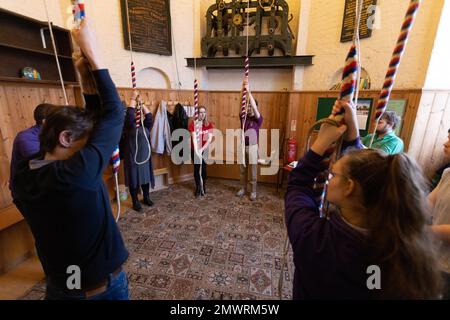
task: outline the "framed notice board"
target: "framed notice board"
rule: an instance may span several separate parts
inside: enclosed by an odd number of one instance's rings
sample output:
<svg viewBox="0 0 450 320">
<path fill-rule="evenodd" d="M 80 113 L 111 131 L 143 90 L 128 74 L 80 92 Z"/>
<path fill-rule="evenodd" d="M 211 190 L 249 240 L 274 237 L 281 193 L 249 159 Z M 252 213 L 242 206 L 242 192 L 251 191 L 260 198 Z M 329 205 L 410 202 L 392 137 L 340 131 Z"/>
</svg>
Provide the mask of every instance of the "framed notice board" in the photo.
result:
<svg viewBox="0 0 450 320">
<path fill-rule="evenodd" d="M 352 41 L 355 29 L 356 19 L 357 0 L 346 0 L 345 3 L 344 15 L 343 19 L 341 35 L 341 42 L 347 42 Z M 371 36 L 372 32 L 372 28 L 373 20 L 370 16 L 374 16 L 375 12 L 372 8 L 376 8 L 377 0 L 363 0 L 363 7 L 361 16 L 360 27 L 360 38 L 367 38 Z"/>
<path fill-rule="evenodd" d="M 123 23 L 124 43 L 126 49 L 130 50 L 129 42 L 128 21 L 129 16 L 132 47 L 133 51 L 159 54 L 162 55 L 172 55 L 171 28 L 170 5 L 170 0 L 128 0 L 128 17 L 127 10 L 126 0 L 121 0 L 122 18 Z"/>
<path fill-rule="evenodd" d="M 369 130 L 369 122 L 371 118 L 373 106 L 373 99 L 359 99 L 357 107 L 357 118 L 361 136 L 365 136 Z M 316 121 L 324 118 L 328 118 L 332 111 L 333 106 L 337 98 L 319 98 L 318 103 Z"/>
</svg>

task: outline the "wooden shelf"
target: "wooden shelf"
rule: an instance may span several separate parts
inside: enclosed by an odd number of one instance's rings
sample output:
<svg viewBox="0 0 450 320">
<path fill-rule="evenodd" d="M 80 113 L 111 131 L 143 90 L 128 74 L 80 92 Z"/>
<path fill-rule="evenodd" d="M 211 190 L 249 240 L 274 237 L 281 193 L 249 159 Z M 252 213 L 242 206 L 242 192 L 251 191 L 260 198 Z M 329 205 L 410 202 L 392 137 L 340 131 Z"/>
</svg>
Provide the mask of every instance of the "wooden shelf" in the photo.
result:
<svg viewBox="0 0 450 320">
<path fill-rule="evenodd" d="M 0 78 L 5 81 L 59 85 L 60 76 L 56 61 L 48 25 L 46 21 L 40 21 L 9 11 L 0 8 Z M 63 79 L 69 84 L 76 84 L 77 78 L 75 69 L 72 58 L 72 43 L 70 31 L 56 26 L 52 26 L 57 54 Z M 29 80 L 21 78 L 21 70 L 26 67 L 34 68 L 39 72 L 42 80 Z"/>
<path fill-rule="evenodd" d="M 9 82 L 25 83 L 34 84 L 43 84 L 56 85 L 60 86 L 61 82 L 58 80 L 32 80 L 24 78 L 6 77 L 0 76 L 0 81 Z M 77 82 L 73 82 L 65 81 L 64 84 L 68 86 L 77 86 L 80 84 Z"/>
<path fill-rule="evenodd" d="M 52 51 L 46 51 L 28 48 L 26 48 L 14 45 L 4 43 L 0 42 L 0 47 L 6 47 L 12 49 L 21 50 L 29 52 L 33 52 L 33 53 L 49 55 L 54 56 L 54 52 Z M 68 59 L 72 59 L 72 57 L 67 56 L 58 54 L 58 58 Z"/>
<path fill-rule="evenodd" d="M 250 57 L 250 68 L 292 68 L 295 66 L 309 66 L 313 65 L 312 61 L 313 55 L 305 55 L 301 56 L 290 56 L 256 57 Z M 186 58 L 187 62 L 187 67 L 194 68 L 196 63 L 196 67 L 205 67 L 208 69 L 243 69 L 244 67 L 245 57 L 224 57 L 222 58 Z"/>
</svg>

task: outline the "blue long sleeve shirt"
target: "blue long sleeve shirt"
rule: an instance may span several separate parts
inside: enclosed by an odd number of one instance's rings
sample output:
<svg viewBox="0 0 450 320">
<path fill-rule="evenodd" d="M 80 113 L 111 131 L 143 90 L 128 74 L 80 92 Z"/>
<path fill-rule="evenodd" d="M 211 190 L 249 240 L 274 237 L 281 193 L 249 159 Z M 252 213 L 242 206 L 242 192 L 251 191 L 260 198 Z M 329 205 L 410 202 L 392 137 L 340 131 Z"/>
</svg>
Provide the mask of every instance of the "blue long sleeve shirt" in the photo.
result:
<svg viewBox="0 0 450 320">
<path fill-rule="evenodd" d="M 365 237 L 364 233 L 350 225 L 338 214 L 332 214 L 329 220 L 320 218 L 313 188 L 314 179 L 322 169 L 321 163 L 324 158 L 310 150 L 305 155 L 299 162 L 297 166 L 290 174 L 285 202 L 285 217 L 289 238 L 293 248 L 295 269 L 293 289 L 293 299 L 365 299 L 371 297 L 366 285 L 367 278 L 370 276 L 366 274 L 367 266 L 364 257 L 366 252 Z M 361 148 L 359 137 L 357 140 L 346 144 L 344 148 L 352 147 Z"/>
<path fill-rule="evenodd" d="M 81 269 L 81 291 L 91 288 L 107 279 L 108 275 L 119 268 L 129 257 L 111 209 L 109 195 L 102 179 L 102 175 L 110 160 L 113 150 L 119 143 L 124 120 L 123 108 L 116 89 L 106 69 L 93 72 L 97 85 L 99 96 L 86 96 L 87 110 L 100 110 L 95 127 L 86 146 L 67 160 L 55 161 L 43 161 L 43 155 L 30 161 L 23 161 L 19 164 L 14 179 L 15 203 L 29 224 L 36 242 L 37 251 L 47 277 L 62 289 L 66 289 L 66 283 L 69 276 L 66 269 L 73 264 Z"/>
</svg>

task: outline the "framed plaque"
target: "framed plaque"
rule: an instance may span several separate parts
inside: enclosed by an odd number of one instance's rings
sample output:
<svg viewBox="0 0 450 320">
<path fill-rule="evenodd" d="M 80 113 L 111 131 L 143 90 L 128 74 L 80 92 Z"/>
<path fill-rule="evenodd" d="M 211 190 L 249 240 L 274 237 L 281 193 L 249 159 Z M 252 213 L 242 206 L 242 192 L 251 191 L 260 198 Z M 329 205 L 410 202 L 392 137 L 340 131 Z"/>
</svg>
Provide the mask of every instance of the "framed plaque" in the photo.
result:
<svg viewBox="0 0 450 320">
<path fill-rule="evenodd" d="M 341 35 L 341 42 L 347 42 L 352 41 L 355 30 L 356 18 L 357 0 L 346 0 L 345 3 L 344 15 L 343 19 Z M 372 33 L 372 29 L 373 19 L 369 19 L 376 12 L 370 9 L 377 5 L 377 0 L 363 0 L 363 7 L 361 15 L 360 28 L 360 37 L 361 39 L 370 37 Z"/>
<path fill-rule="evenodd" d="M 128 0 L 128 9 L 126 4 L 126 0 L 121 0 L 122 18 L 123 23 L 124 43 L 126 49 L 130 51 L 129 41 L 128 22 L 129 20 L 132 47 L 133 51 L 140 52 L 153 53 L 163 55 L 172 55 L 171 29 L 170 0 Z"/>
</svg>

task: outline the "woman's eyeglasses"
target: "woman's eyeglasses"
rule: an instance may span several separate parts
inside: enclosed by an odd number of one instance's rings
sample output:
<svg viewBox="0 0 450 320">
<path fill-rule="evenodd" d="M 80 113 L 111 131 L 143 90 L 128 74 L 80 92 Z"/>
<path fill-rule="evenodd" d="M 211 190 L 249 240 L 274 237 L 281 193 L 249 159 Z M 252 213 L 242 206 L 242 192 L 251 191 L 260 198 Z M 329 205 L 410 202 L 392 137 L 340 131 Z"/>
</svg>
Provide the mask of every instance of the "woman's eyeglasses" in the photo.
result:
<svg viewBox="0 0 450 320">
<path fill-rule="evenodd" d="M 328 169 L 327 174 L 328 180 L 330 180 L 337 176 L 340 176 L 346 179 L 350 179 L 347 176 L 333 172 L 329 170 Z"/>
</svg>

